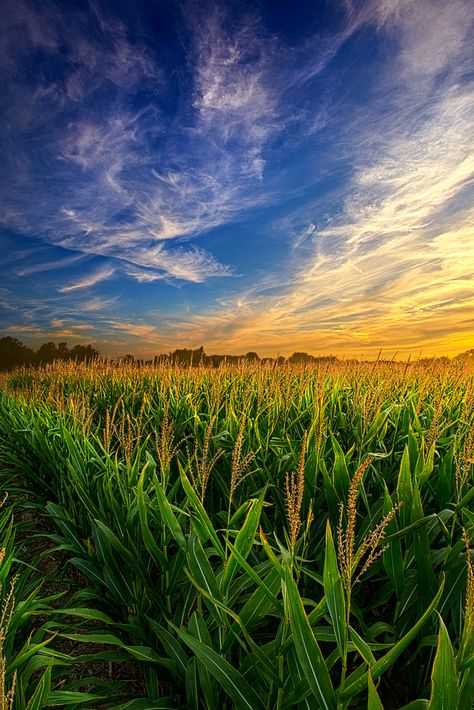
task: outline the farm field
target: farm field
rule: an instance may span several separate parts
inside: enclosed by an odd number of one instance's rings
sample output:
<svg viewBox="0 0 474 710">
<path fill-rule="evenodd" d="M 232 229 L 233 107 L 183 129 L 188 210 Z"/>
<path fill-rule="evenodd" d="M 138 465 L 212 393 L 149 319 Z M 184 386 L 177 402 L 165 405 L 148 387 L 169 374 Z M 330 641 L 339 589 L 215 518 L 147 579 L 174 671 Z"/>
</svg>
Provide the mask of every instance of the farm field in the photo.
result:
<svg viewBox="0 0 474 710">
<path fill-rule="evenodd" d="M 474 373 L 457 365 L 423 367 L 415 363 L 338 363 L 314 367 L 250 365 L 211 368 L 146 367 L 66 364 L 3 375 L 0 397 L 0 489 L 5 498 L 0 514 L 2 616 L 0 634 L 0 707 L 18 710 L 54 707 L 150 710 L 164 708 L 273 710 L 335 708 L 470 710 L 474 693 L 474 572 L 469 540 L 474 536 Z"/>
</svg>

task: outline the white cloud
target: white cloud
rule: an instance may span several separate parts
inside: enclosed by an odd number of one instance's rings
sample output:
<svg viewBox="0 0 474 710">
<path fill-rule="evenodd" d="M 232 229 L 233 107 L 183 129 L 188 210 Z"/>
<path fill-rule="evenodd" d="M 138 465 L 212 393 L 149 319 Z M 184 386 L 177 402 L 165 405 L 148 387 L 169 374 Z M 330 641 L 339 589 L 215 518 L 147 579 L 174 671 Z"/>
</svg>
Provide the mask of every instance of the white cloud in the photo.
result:
<svg viewBox="0 0 474 710">
<path fill-rule="evenodd" d="M 68 293 L 82 289 L 87 289 L 111 278 L 115 272 L 115 268 L 106 266 L 86 276 L 67 286 L 57 289 L 61 293 Z"/>
<path fill-rule="evenodd" d="M 159 332 L 156 327 L 152 325 L 135 323 L 124 322 L 115 320 L 106 321 L 106 323 L 113 330 L 124 333 L 128 336 L 136 337 L 146 341 L 154 340 Z"/>
<path fill-rule="evenodd" d="M 412 0 L 382 0 L 376 4 L 376 12 L 381 25 L 394 30 L 400 47 L 399 62 L 403 69 L 405 79 L 417 82 L 417 90 L 421 90 L 423 79 L 432 79 L 445 69 L 454 70 L 460 59 L 472 58 L 471 42 L 474 19 L 474 5 L 468 0 Z"/>
<path fill-rule="evenodd" d="M 155 269 L 169 277 L 190 282 L 200 283 L 212 277 L 231 276 L 232 272 L 228 267 L 221 264 L 209 253 L 202 249 L 196 248 L 187 249 L 183 248 L 165 249 L 162 244 L 151 248 L 135 248 L 130 253 L 125 250 L 124 255 L 125 260 L 138 266 Z M 150 276 L 144 276 L 145 272 L 141 272 L 141 277 L 137 280 L 151 280 Z"/>
</svg>

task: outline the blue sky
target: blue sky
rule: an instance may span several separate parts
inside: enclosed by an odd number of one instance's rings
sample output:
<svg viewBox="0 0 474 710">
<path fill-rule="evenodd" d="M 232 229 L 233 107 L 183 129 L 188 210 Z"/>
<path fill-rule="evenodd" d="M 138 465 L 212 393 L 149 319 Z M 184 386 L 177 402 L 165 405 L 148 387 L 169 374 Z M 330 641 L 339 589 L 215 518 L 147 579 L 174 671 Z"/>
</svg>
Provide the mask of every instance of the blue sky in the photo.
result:
<svg viewBox="0 0 474 710">
<path fill-rule="evenodd" d="M 150 355 L 179 348 L 204 346 L 208 353 L 258 351 L 261 355 L 290 354 L 296 350 L 352 356 L 401 353 L 453 354 L 474 346 L 474 52 L 472 48 L 474 5 L 468 0 L 369 0 L 213 2 L 138 0 L 134 2 L 4 0 L 0 9 L 1 117 L 0 148 L 0 330 L 34 346 L 46 340 L 93 343 L 102 353 Z"/>
</svg>

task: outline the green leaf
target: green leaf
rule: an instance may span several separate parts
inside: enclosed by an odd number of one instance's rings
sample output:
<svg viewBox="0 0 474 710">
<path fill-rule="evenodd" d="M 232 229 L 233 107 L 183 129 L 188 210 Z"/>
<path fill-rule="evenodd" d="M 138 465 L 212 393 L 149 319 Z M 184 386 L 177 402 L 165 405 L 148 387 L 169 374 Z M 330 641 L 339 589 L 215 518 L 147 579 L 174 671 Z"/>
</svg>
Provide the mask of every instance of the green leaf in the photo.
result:
<svg viewBox="0 0 474 710">
<path fill-rule="evenodd" d="M 186 541 L 179 523 L 164 492 L 163 488 L 155 473 L 154 478 L 154 486 L 160 511 L 164 522 L 169 529 L 178 546 L 184 551 L 186 551 Z"/>
<path fill-rule="evenodd" d="M 94 536 L 100 539 L 101 542 L 106 541 L 109 549 L 114 551 L 125 559 L 132 570 L 138 570 L 137 561 L 133 553 L 125 547 L 112 530 L 99 520 L 94 520 Z M 98 534 L 100 530 L 100 538 Z"/>
<path fill-rule="evenodd" d="M 216 702 L 218 693 L 217 694 L 216 682 L 209 672 L 206 665 L 195 656 L 193 659 L 196 665 L 200 686 L 198 689 L 198 697 L 202 696 L 206 704 L 208 710 L 217 710 Z M 199 641 L 210 648 L 212 646 L 210 635 L 205 621 L 202 615 L 196 610 L 192 615 L 189 621 L 188 628 L 189 633 Z"/>
<path fill-rule="evenodd" d="M 350 478 L 348 470 L 346 457 L 339 443 L 331 432 L 331 445 L 334 455 L 334 462 L 332 470 L 332 480 L 339 499 L 342 500 L 346 497 L 350 482 Z M 352 450 L 347 453 L 347 459 L 351 458 Z"/>
<path fill-rule="evenodd" d="M 49 643 L 54 637 L 53 635 L 45 640 L 38 644 L 32 643 L 28 640 L 25 643 L 21 650 L 8 664 L 8 669 L 9 673 L 11 673 L 37 653 Z"/>
<path fill-rule="evenodd" d="M 204 690 L 199 688 L 197 669 L 197 658 L 194 656 L 188 659 L 185 677 L 186 705 L 189 710 L 200 710 L 200 699 Z M 205 704 L 210 705 L 205 697 L 202 699 Z"/>
<path fill-rule="evenodd" d="M 197 514 L 203 528 L 206 532 L 207 538 L 211 540 L 215 548 L 218 552 L 222 559 L 225 559 L 225 552 L 210 519 L 193 487 L 185 473 L 185 472 L 178 458 L 178 466 L 179 466 L 181 482 L 184 490 L 188 498 Z M 205 540 L 201 540 L 201 542 L 205 542 Z"/>
<path fill-rule="evenodd" d="M 55 615 L 75 616 L 86 619 L 100 621 L 106 624 L 111 624 L 115 623 L 110 617 L 104 613 L 97 610 L 84 607 L 79 607 L 75 608 L 71 608 L 59 609 L 55 609 L 54 612 Z"/>
<path fill-rule="evenodd" d="M 284 568 L 281 563 L 276 556 L 272 549 L 262 529 L 260 528 L 259 534 L 262 545 L 266 553 L 273 565 L 275 569 L 277 569 L 279 573 L 281 578 L 284 578 L 285 574 Z"/>
<path fill-rule="evenodd" d="M 262 580 L 260 575 L 248 563 L 241 555 L 237 549 L 228 541 L 228 545 L 242 568 L 261 590 L 272 604 L 282 609 L 281 603 L 279 601 L 276 596 L 280 585 L 279 584 L 273 589 Z M 266 580 L 270 578 L 274 579 L 274 575 L 271 573 L 277 568 L 273 567 L 272 571 L 267 576 Z M 280 573 L 277 569 L 278 575 L 278 581 L 280 578 Z"/>
<path fill-rule="evenodd" d="M 408 524 L 412 506 L 413 487 L 411 474 L 409 450 L 406 444 L 404 450 L 402 457 L 397 484 L 397 493 L 398 501 L 402 503 L 402 506 L 399 512 L 399 516 L 403 526 Z"/>
<path fill-rule="evenodd" d="M 278 610 L 278 614 L 283 607 L 276 597 L 281 586 L 280 575 L 276 569 L 272 568 L 266 577 L 264 582 L 261 580 L 259 585 L 244 605 L 239 613 L 240 621 L 247 629 L 251 629 L 266 618 L 272 609 Z M 226 652 L 231 648 L 239 631 L 239 624 L 234 622 L 224 642 L 222 650 Z"/>
<path fill-rule="evenodd" d="M 240 553 L 241 557 L 246 560 L 252 548 L 259 523 L 265 494 L 265 488 L 257 500 L 253 500 L 243 525 L 236 537 L 234 545 L 236 550 Z M 225 568 L 222 587 L 225 594 L 228 589 L 239 563 L 234 553 L 232 552 Z"/>
<path fill-rule="evenodd" d="M 421 617 L 414 625 L 386 654 L 376 661 L 371 670 L 372 677 L 375 682 L 387 669 L 391 667 L 396 660 L 406 649 L 411 642 L 417 637 L 418 633 L 437 606 L 441 598 L 444 588 L 445 581 L 443 576 L 440 586 L 436 595 L 429 606 Z M 361 692 L 366 687 L 368 680 L 368 672 L 361 676 L 361 677 L 351 684 L 346 686 L 340 696 L 340 700 L 346 701 Z"/>
<path fill-rule="evenodd" d="M 459 690 L 458 685 L 458 675 L 456 669 L 453 649 L 450 638 L 444 623 L 440 615 L 439 620 L 439 629 L 437 650 L 433 665 L 431 680 L 431 696 L 429 704 L 429 710 L 451 710 L 458 707 Z"/>
<path fill-rule="evenodd" d="M 336 552 L 329 520 L 327 520 L 326 529 L 325 556 L 323 576 L 325 596 L 339 650 L 342 658 L 345 657 L 347 646 L 346 604 L 342 582 L 338 567 Z"/>
<path fill-rule="evenodd" d="M 47 697 L 50 691 L 51 679 L 51 667 L 48 667 L 47 669 L 41 677 L 31 698 L 27 706 L 26 710 L 42 710 L 45 706 Z"/>
<path fill-rule="evenodd" d="M 336 710 L 336 700 L 334 691 L 326 665 L 320 649 L 310 625 L 296 584 L 289 569 L 285 571 L 285 583 L 290 623 L 293 636 L 293 641 L 304 675 L 312 692 L 320 707 L 330 710 Z"/>
<path fill-rule="evenodd" d="M 367 710 L 384 710 L 376 688 L 369 670 L 368 677 L 368 701 Z"/>
<path fill-rule="evenodd" d="M 149 462 L 147 462 L 138 481 L 137 490 L 137 507 L 141 532 L 144 544 L 158 568 L 166 568 L 167 562 L 161 548 L 157 543 L 149 525 L 148 518 L 149 499 L 145 495 L 143 488 L 145 475 Z"/>
<path fill-rule="evenodd" d="M 55 706 L 77 705 L 77 703 L 83 703 L 100 700 L 104 700 L 103 696 L 95 694 L 77 691 L 53 691 L 47 696 L 46 703 L 46 707 Z"/>
<path fill-rule="evenodd" d="M 216 679 L 223 689 L 233 701 L 237 710 L 265 710 L 265 706 L 261 699 L 242 675 L 227 661 L 212 649 L 187 633 L 177 627 L 174 627 L 177 633 L 209 671 Z"/>
<path fill-rule="evenodd" d="M 192 531 L 188 539 L 187 554 L 187 561 L 191 579 L 197 587 L 204 589 L 209 596 L 209 600 L 222 600 L 218 584 L 214 573 L 205 552 L 197 535 Z M 217 624 L 220 625 L 222 618 L 217 607 L 210 601 L 209 609 L 213 615 Z"/>
<path fill-rule="evenodd" d="M 413 533 L 413 550 L 417 564 L 418 586 L 418 602 L 420 610 L 424 608 L 429 602 L 435 592 L 437 584 L 437 579 L 433 570 L 429 539 L 426 527 L 422 527 Z M 412 523 L 424 517 L 420 493 L 417 481 L 414 478 L 413 485 L 413 491 L 411 517 Z"/>
<path fill-rule="evenodd" d="M 354 646 L 357 650 L 365 662 L 370 666 L 376 663 L 376 660 L 370 647 L 354 629 L 351 627 L 349 628 L 350 634 L 350 638 Z"/>
<path fill-rule="evenodd" d="M 128 645 L 115 635 L 108 632 L 103 633 L 99 632 L 93 633 L 85 633 L 59 634 L 63 637 L 76 641 L 98 644 L 115 645 L 121 647 L 135 658 L 141 661 L 157 663 L 169 667 L 171 662 L 167 659 L 161 657 L 150 647 L 139 645 Z"/>
<path fill-rule="evenodd" d="M 109 709 L 112 710 L 173 710 L 177 707 L 176 702 L 173 698 L 161 698 L 157 700 L 145 699 L 138 699 L 132 700 Z"/>
<path fill-rule="evenodd" d="M 184 650 L 178 640 L 166 629 L 158 622 L 147 616 L 148 622 L 170 658 L 176 660 L 181 678 L 186 672 L 188 658 Z"/>
<path fill-rule="evenodd" d="M 383 553 L 383 564 L 386 572 L 394 586 L 396 595 L 398 600 L 401 598 L 404 587 L 404 575 L 403 558 L 401 544 L 398 539 L 393 539 L 388 545 L 386 550 Z M 393 507 L 393 503 L 386 484 L 384 481 L 384 504 L 383 513 L 385 517 Z M 386 537 L 398 531 L 398 524 L 395 516 L 389 523 L 386 530 Z"/>
<path fill-rule="evenodd" d="M 252 653 L 247 657 L 246 662 L 251 656 L 255 656 L 259 663 L 259 670 L 267 675 L 267 677 L 279 687 L 281 682 L 272 665 L 268 658 L 259 646 L 257 645 L 248 632 L 239 615 L 229 608 L 225 603 L 210 597 L 208 593 L 203 589 L 198 586 L 198 590 L 204 598 L 210 599 L 217 607 L 221 609 L 233 619 L 242 633 Z M 233 633 L 233 626 L 230 631 Z"/>
</svg>

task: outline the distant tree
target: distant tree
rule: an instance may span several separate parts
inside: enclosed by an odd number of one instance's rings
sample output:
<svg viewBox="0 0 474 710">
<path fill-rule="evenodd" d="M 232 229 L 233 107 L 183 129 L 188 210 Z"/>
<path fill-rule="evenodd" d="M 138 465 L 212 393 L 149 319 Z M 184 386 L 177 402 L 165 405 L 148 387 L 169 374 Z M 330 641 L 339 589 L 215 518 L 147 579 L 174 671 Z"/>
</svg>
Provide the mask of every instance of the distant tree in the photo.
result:
<svg viewBox="0 0 474 710">
<path fill-rule="evenodd" d="M 86 345 L 87 346 L 77 344 L 70 351 L 70 359 L 75 360 L 79 362 L 90 362 L 98 357 L 100 353 L 90 344 Z M 131 357 L 133 362 L 133 356 L 131 356 Z"/>
<path fill-rule="evenodd" d="M 208 360 L 207 356 L 204 351 L 204 347 L 202 345 L 200 348 L 192 351 L 192 355 L 191 362 L 193 366 L 202 365 L 206 365 Z"/>
<path fill-rule="evenodd" d="M 209 364 L 213 367 L 217 368 L 218 367 L 224 362 L 225 358 L 225 356 L 221 355 L 213 355 L 209 356 Z"/>
<path fill-rule="evenodd" d="M 255 352 L 251 352 L 253 351 L 246 353 L 245 358 L 247 360 L 251 362 L 256 362 L 260 360 L 259 355 Z"/>
<path fill-rule="evenodd" d="M 192 350 L 188 349 L 177 349 L 172 353 L 171 353 L 170 357 L 173 363 L 180 365 L 189 365 L 191 362 L 192 354 Z"/>
<path fill-rule="evenodd" d="M 204 365 L 209 364 L 210 360 L 204 351 L 204 347 L 202 345 L 200 348 L 192 350 L 193 349 L 177 349 L 169 355 L 171 362 L 176 364 L 186 366 L 184 365 L 197 366 L 202 364 Z"/>
<path fill-rule="evenodd" d="M 60 342 L 57 347 L 57 356 L 56 354 L 57 359 L 66 360 L 70 359 L 70 351 L 68 347 L 66 342 Z"/>
<path fill-rule="evenodd" d="M 461 353 L 454 357 L 454 362 L 458 362 L 465 363 L 465 362 L 474 364 L 474 348 Z"/>
<path fill-rule="evenodd" d="M 295 352 L 288 358 L 288 362 L 292 364 L 308 364 L 314 362 L 314 357 L 311 355 L 304 352 Z"/>
<path fill-rule="evenodd" d="M 66 342 L 62 342 L 57 345 L 51 341 L 42 344 L 36 352 L 25 345 L 19 340 L 7 336 L 0 339 L 0 369 L 7 370 L 24 365 L 32 365 L 39 366 L 47 364 L 57 360 L 73 360 L 89 362 L 98 357 L 100 353 L 90 344 L 86 345 L 77 345 L 70 350 Z"/>
<path fill-rule="evenodd" d="M 33 361 L 34 355 L 34 351 L 26 346 L 18 339 L 8 336 L 0 338 L 0 369 L 9 370 L 22 365 L 29 365 Z"/>
<path fill-rule="evenodd" d="M 123 356 L 122 355 L 119 359 L 119 362 L 125 364 L 134 364 L 135 360 L 134 356 L 131 354 L 127 354 Z"/>
<path fill-rule="evenodd" d="M 55 343 L 50 341 L 41 345 L 36 354 L 35 359 L 38 364 L 45 364 L 50 363 L 57 359 L 58 359 L 58 349 Z"/>
</svg>

